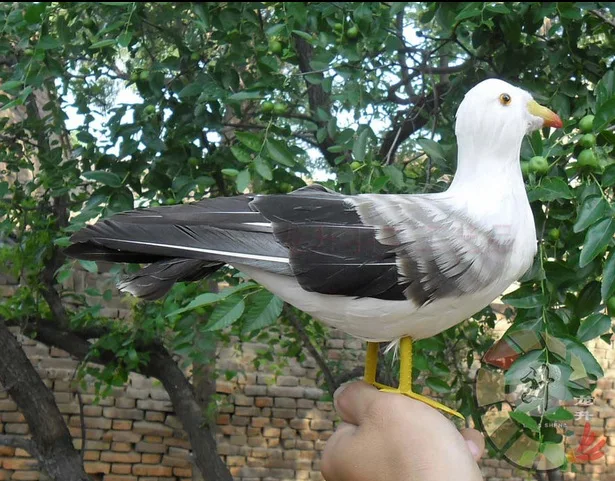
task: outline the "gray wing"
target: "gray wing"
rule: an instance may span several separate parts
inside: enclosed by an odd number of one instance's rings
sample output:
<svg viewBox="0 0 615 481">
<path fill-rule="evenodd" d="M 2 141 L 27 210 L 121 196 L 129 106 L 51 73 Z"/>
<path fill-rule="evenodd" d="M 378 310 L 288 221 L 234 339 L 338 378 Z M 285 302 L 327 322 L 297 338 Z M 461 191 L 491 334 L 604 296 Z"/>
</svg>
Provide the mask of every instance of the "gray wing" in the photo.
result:
<svg viewBox="0 0 615 481">
<path fill-rule="evenodd" d="M 442 297 L 457 297 L 486 289 L 500 277 L 505 258 L 509 257 L 512 247 L 512 238 L 502 239 L 494 232 L 483 228 L 442 198 L 428 195 L 405 196 L 401 195 L 363 195 L 350 198 L 363 223 L 376 229 L 376 239 L 395 250 L 400 284 L 406 285 L 404 295 L 420 306 Z"/>
</svg>

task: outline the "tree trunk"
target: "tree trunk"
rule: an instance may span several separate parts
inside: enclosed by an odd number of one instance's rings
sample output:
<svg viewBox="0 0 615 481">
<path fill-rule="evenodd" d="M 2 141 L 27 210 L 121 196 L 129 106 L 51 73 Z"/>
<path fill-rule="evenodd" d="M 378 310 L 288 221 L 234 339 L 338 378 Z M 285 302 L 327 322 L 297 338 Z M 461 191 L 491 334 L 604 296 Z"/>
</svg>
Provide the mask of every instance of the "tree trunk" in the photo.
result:
<svg viewBox="0 0 615 481">
<path fill-rule="evenodd" d="M 38 459 L 42 469 L 55 481 L 91 481 L 84 470 L 80 455 L 73 447 L 72 438 L 52 395 L 39 376 L 15 338 L 4 323 L 0 322 L 0 382 L 17 405 L 28 423 L 34 444 L 29 451 Z"/>
<path fill-rule="evenodd" d="M 215 439 L 201 408 L 197 402 L 193 387 L 180 369 L 177 364 L 167 352 L 160 350 L 151 353 L 150 361 L 143 370 L 144 374 L 159 379 L 169 394 L 175 411 L 189 437 L 197 466 L 201 472 L 205 481 L 234 481 L 231 473 L 218 455 Z"/>
</svg>

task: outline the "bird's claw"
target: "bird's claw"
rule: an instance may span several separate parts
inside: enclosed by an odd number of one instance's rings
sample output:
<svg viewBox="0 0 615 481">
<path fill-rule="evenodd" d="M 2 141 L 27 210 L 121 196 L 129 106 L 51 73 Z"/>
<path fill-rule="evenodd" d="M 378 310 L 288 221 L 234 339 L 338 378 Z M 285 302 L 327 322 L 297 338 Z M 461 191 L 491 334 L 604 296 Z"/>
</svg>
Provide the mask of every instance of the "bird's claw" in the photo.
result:
<svg viewBox="0 0 615 481">
<path fill-rule="evenodd" d="M 398 388 L 395 388 L 378 383 L 372 384 L 382 392 L 401 394 L 416 400 L 424 403 L 436 409 L 457 417 L 465 421 L 465 417 L 460 413 L 432 399 L 412 391 L 403 391 Z"/>
</svg>

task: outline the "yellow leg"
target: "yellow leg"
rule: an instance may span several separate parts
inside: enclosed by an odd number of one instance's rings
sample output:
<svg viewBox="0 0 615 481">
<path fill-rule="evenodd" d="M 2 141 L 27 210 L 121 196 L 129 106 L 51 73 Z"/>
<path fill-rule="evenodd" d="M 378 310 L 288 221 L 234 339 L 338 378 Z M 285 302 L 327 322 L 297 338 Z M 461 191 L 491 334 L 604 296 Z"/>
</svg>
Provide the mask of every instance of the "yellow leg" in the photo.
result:
<svg viewBox="0 0 615 481">
<path fill-rule="evenodd" d="M 440 403 L 420 394 L 413 392 L 412 387 L 413 347 L 413 340 L 409 337 L 405 337 L 400 340 L 400 379 L 398 388 L 394 388 L 375 382 L 378 352 L 378 343 L 368 343 L 368 348 L 365 369 L 365 381 L 373 385 L 384 392 L 399 393 L 424 403 L 434 408 L 458 417 L 464 420 L 464 416 L 458 412 Z"/>
<path fill-rule="evenodd" d="M 365 363 L 364 378 L 364 382 L 374 385 L 376 381 L 377 365 L 378 361 L 379 347 L 379 343 L 375 342 L 367 342 L 367 350 Z"/>
</svg>

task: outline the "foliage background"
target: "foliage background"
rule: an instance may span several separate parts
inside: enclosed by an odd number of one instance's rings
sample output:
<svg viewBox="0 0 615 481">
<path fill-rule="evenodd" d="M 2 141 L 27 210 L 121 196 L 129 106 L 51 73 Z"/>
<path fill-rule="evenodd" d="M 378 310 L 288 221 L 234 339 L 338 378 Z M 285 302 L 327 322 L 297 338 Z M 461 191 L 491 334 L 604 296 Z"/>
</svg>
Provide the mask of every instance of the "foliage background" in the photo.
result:
<svg viewBox="0 0 615 481">
<path fill-rule="evenodd" d="M 231 335 L 274 343 L 283 332 L 288 355 L 302 357 L 327 335 L 320 325 L 293 311 L 278 322 L 283 303 L 229 269 L 214 279 L 232 286 L 218 294 L 206 293 L 209 283 L 177 285 L 164 300 L 153 303 L 135 303 L 132 324 L 101 317 L 99 300 L 109 299 L 113 288 L 81 294 L 60 289 L 75 265 L 60 253 L 70 234 L 91 220 L 138 206 L 170 205 L 210 196 L 291 191 L 316 178 L 337 191 L 352 194 L 437 192 L 445 189 L 455 169 L 454 112 L 465 92 L 478 82 L 493 75 L 527 89 L 563 117 L 564 129 L 536 133 L 523 144 L 522 161 L 541 155 L 548 160 L 548 170 L 523 164 L 541 247 L 533 268 L 506 301 L 515 310 L 514 328 L 546 333 L 580 359 L 589 381 L 584 387 L 563 378 L 562 387 L 571 397 L 589 394 L 603 371 L 582 343 L 599 336 L 610 343 L 611 320 L 606 309 L 615 310 L 615 221 L 613 217 L 615 88 L 614 4 L 605 2 L 510 2 L 410 3 L 358 2 L 268 3 L 7 2 L 0 4 L 0 64 L 2 116 L 0 120 L 0 263 L 22 283 L 16 295 L 0 304 L 0 315 L 6 323 L 20 323 L 36 335 L 45 326 L 76 334 L 96 331 L 89 357 L 112 351 L 114 357 L 97 373 L 102 391 L 126 381 L 128 373 L 151 365 L 153 343 L 198 364 L 207 364 L 217 343 L 228 341 Z M 415 372 L 431 390 L 457 401 L 463 414 L 472 413 L 472 391 L 467 379 L 467 367 L 492 344 L 493 313 L 487 308 L 472 320 L 417 345 Z M 565 368 L 572 363 L 551 346 L 543 346 L 540 360 Z M 532 435 L 548 442 L 548 433 L 521 417 L 514 419 Z M 340 373 L 333 364 L 323 380 L 332 390 Z M 581 133 L 576 123 L 587 114 L 595 115 L 592 127 Z M 586 148 L 595 154 L 586 162 L 576 161 Z M 595 142 L 579 143 L 583 133 L 593 133 Z M 81 267 L 95 272 L 95 263 L 81 262 Z M 121 102 L 129 91 L 135 101 Z M 265 351 L 260 362 L 273 361 Z"/>
</svg>

